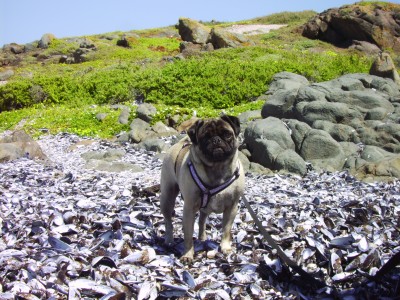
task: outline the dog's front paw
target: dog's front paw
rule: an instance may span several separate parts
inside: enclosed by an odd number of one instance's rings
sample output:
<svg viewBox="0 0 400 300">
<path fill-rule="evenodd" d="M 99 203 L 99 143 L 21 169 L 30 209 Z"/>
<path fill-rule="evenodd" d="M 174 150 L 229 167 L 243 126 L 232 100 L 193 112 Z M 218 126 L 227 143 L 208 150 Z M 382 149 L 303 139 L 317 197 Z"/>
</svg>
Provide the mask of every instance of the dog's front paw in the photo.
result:
<svg viewBox="0 0 400 300">
<path fill-rule="evenodd" d="M 225 255 L 226 255 L 232 252 L 232 248 L 230 244 L 231 243 L 221 243 L 220 248 L 221 246 L 221 252 Z"/>
<path fill-rule="evenodd" d="M 193 255 L 192 257 L 188 256 L 182 256 L 180 259 L 181 262 L 185 264 L 191 264 L 193 261 Z"/>
<path fill-rule="evenodd" d="M 190 250 L 185 253 L 184 253 L 180 259 L 182 263 L 189 264 L 193 262 L 194 252 L 193 250 Z"/>
</svg>

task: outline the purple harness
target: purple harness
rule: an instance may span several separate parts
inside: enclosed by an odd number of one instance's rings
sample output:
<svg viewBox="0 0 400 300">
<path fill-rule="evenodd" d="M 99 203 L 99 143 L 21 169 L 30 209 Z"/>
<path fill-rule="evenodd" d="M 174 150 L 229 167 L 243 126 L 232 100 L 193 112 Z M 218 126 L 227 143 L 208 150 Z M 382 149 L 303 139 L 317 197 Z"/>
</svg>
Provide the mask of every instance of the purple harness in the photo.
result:
<svg viewBox="0 0 400 300">
<path fill-rule="evenodd" d="M 208 204 L 211 197 L 216 194 L 222 191 L 232 184 L 240 175 L 239 174 L 239 169 L 240 171 L 239 164 L 237 167 L 231 178 L 219 186 L 215 187 L 211 187 L 207 185 L 202 181 L 197 172 L 192 162 L 189 159 L 188 164 L 188 165 L 190 172 L 190 173 L 194 181 L 202 192 L 202 199 L 201 208 L 206 208 Z"/>
</svg>

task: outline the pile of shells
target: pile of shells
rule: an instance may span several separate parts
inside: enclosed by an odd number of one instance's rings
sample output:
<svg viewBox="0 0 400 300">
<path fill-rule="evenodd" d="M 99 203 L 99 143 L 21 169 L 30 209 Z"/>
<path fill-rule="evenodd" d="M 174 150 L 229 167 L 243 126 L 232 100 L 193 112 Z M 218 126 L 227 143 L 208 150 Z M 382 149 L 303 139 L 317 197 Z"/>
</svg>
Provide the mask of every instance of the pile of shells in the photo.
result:
<svg viewBox="0 0 400 300">
<path fill-rule="evenodd" d="M 195 259 L 191 265 L 183 265 L 178 258 L 183 252 L 182 219 L 182 198 L 178 199 L 175 214 L 175 245 L 166 248 L 163 243 L 164 223 L 160 213 L 158 186 L 161 163 L 152 153 L 100 140 L 70 149 L 81 139 L 71 134 L 43 137 L 39 142 L 52 164 L 44 164 L 25 159 L 0 164 L 0 222 L 2 233 L 0 239 L 0 299 L 204 299 L 327 299 L 334 298 L 355 299 L 392 298 L 400 294 L 400 269 L 395 266 L 378 278 L 376 273 L 400 251 L 400 182 L 376 183 L 362 183 L 345 173 L 310 173 L 303 178 L 286 175 L 264 176 L 253 174 L 246 174 L 246 196 L 264 226 L 288 256 L 314 277 L 324 282 L 326 286 L 317 288 L 309 285 L 282 262 L 276 252 L 263 238 L 246 208 L 242 202 L 233 227 L 233 252 L 226 257 L 219 252 L 221 215 L 211 215 L 207 225 L 208 240 L 204 242 L 195 241 Z M 126 154 L 122 159 L 140 165 L 145 171 L 138 173 L 111 173 L 84 169 L 84 161 L 80 155 L 87 151 L 100 150 L 124 147 Z"/>
</svg>

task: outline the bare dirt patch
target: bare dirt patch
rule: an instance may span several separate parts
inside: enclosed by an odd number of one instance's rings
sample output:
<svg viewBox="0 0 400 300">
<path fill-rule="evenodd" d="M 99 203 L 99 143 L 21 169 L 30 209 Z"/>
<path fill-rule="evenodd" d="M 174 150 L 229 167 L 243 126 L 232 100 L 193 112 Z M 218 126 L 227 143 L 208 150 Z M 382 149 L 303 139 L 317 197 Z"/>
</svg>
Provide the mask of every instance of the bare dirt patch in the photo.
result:
<svg viewBox="0 0 400 300">
<path fill-rule="evenodd" d="M 270 32 L 271 30 L 275 30 L 286 26 L 288 25 L 280 24 L 267 24 L 269 25 L 261 24 L 253 24 L 251 25 L 232 25 L 231 27 L 227 27 L 226 30 L 233 33 L 236 33 L 248 35 L 254 35 L 266 33 Z"/>
</svg>

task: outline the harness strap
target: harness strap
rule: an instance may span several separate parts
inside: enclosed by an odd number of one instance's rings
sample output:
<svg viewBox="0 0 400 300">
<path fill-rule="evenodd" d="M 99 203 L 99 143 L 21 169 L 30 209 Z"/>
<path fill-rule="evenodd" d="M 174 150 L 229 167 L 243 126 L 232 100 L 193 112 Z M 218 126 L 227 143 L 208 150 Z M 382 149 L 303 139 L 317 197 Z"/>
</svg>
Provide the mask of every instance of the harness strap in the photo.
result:
<svg viewBox="0 0 400 300">
<path fill-rule="evenodd" d="M 179 174 L 177 173 L 181 166 L 183 161 L 183 159 L 186 153 L 189 151 L 191 144 L 190 142 L 185 142 L 182 147 L 178 153 L 177 157 L 175 161 L 175 167 L 174 165 L 175 173 L 175 174 Z"/>
<path fill-rule="evenodd" d="M 302 278 L 306 282 L 313 285 L 318 288 L 326 287 L 327 285 L 323 282 L 314 277 L 310 274 L 305 271 L 285 254 L 285 253 L 266 230 L 250 205 L 246 197 L 243 195 L 242 199 L 260 232 L 264 237 L 272 248 L 276 250 L 283 263 L 292 268 L 294 272 L 298 273 Z"/>
<path fill-rule="evenodd" d="M 194 181 L 202 192 L 202 199 L 201 208 L 206 208 L 208 204 L 211 197 L 216 194 L 222 191 L 231 185 L 239 176 L 239 170 L 240 172 L 239 164 L 237 167 L 231 178 L 222 184 L 216 187 L 210 187 L 203 182 L 197 172 L 192 162 L 189 159 L 188 164 L 188 165 L 190 172 L 190 173 Z"/>
</svg>

